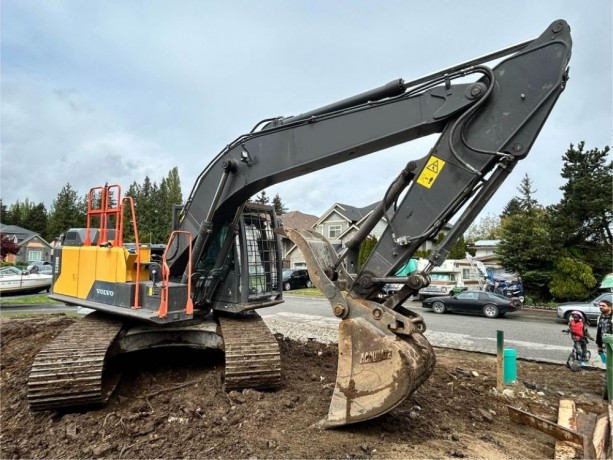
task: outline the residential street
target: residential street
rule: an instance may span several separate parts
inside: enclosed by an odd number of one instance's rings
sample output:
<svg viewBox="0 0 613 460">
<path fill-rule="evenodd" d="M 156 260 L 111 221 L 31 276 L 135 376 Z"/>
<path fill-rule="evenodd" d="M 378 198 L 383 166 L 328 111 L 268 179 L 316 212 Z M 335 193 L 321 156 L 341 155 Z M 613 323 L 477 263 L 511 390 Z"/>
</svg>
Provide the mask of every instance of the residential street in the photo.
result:
<svg viewBox="0 0 613 460">
<path fill-rule="evenodd" d="M 572 346 L 569 336 L 561 332 L 566 326 L 556 321 L 555 311 L 539 311 L 527 309 L 516 313 L 511 313 L 502 318 L 491 319 L 479 316 L 455 314 L 437 314 L 428 309 L 421 309 L 421 302 L 406 302 L 405 306 L 423 316 L 427 326 L 426 336 L 434 346 L 454 348 L 463 350 L 490 353 L 496 353 L 497 330 L 504 331 L 505 348 L 516 348 L 518 358 L 531 359 L 546 362 L 565 363 Z M 333 316 L 328 302 L 324 298 L 293 296 L 285 293 L 285 304 L 260 310 L 260 314 L 265 318 L 274 317 L 287 321 L 304 322 L 323 328 L 335 328 L 338 320 Z M 591 366 L 604 368 L 591 341 L 588 347 L 592 353 Z M 591 333 L 595 337 L 595 329 L 591 327 Z"/>
</svg>

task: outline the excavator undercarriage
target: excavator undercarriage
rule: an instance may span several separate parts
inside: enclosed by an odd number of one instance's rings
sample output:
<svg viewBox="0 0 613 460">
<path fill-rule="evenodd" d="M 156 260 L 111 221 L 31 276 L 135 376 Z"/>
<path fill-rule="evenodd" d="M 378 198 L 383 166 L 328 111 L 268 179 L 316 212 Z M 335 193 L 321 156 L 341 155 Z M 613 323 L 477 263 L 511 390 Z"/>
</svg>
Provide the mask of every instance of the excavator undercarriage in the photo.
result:
<svg viewBox="0 0 613 460">
<path fill-rule="evenodd" d="M 431 271 L 445 260 L 453 246 L 533 144 L 568 79 L 567 70 L 572 45 L 568 23 L 562 20 L 553 22 L 539 37 L 409 82 L 401 80 L 297 116 L 265 120 L 221 151 L 200 174 L 161 254 L 140 243 L 134 201 L 122 195 L 118 184 L 90 189 L 86 228 L 68 231 L 61 247 L 54 250 L 53 299 L 96 310 L 63 332 L 35 357 L 28 383 L 28 400 L 33 411 L 106 403 L 118 379 L 109 364 L 116 355 L 140 350 L 179 346 L 224 350 L 226 359 L 225 389 L 274 388 L 281 384 L 282 370 L 278 342 L 255 310 L 283 303 L 281 236 L 289 238 L 303 253 L 311 280 L 330 303 L 333 315 L 340 319 L 337 379 L 328 413 L 320 426 L 331 428 L 370 419 L 390 411 L 428 379 L 435 365 L 435 353 L 424 335 L 426 327 L 422 317 L 401 304 L 429 283 Z M 425 157 L 406 162 L 380 202 L 338 253 L 327 239 L 318 232 L 281 227 L 272 208 L 248 202 L 250 198 L 268 186 L 434 133 L 441 133 L 438 141 Z M 404 272 L 408 262 L 426 241 L 433 241 L 446 224 L 452 227 L 429 256 L 429 264 L 423 271 Z M 356 266 L 359 247 L 383 218 L 387 225 L 368 259 L 352 274 L 346 268 Z M 381 303 L 376 297 L 386 283 L 400 283 L 403 287 Z M 491 69 L 484 63 L 505 58 Z M 470 83 L 457 83 L 473 76 L 479 79 Z"/>
</svg>

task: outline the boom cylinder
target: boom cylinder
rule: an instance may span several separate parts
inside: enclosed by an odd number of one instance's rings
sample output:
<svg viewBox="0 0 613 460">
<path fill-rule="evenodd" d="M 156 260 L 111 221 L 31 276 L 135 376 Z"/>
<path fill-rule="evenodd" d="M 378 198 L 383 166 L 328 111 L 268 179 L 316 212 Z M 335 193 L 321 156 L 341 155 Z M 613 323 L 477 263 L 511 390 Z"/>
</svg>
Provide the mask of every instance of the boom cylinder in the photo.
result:
<svg viewBox="0 0 613 460">
<path fill-rule="evenodd" d="M 293 122 L 305 120 L 314 117 L 360 105 L 368 102 L 381 100 L 387 98 L 402 95 L 405 91 L 404 79 L 396 79 L 382 86 L 359 94 L 311 111 L 292 117 L 285 118 L 275 122 L 281 124 L 285 124 Z"/>
</svg>

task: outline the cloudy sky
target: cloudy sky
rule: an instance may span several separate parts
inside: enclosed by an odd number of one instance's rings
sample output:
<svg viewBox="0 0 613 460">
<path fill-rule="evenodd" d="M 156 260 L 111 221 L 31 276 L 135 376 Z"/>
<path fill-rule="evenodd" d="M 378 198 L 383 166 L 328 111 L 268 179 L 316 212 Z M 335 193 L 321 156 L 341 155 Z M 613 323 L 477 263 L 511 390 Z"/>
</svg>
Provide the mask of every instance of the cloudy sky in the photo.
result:
<svg viewBox="0 0 613 460">
<path fill-rule="evenodd" d="M 172 167 L 178 166 L 185 198 L 198 174 L 222 148 L 266 117 L 295 115 L 379 86 L 399 77 L 407 81 L 540 35 L 551 22 L 562 17 L 572 28 L 573 44 L 569 82 L 528 157 L 521 162 L 482 214 L 498 213 L 515 194 L 525 173 L 533 180 L 538 201 L 545 206 L 560 201 L 562 156 L 570 144 L 585 141 L 588 149 L 612 144 L 612 1 L 524 0 L 505 1 L 485 0 L 276 1 L 190 0 L 1 0 L 1 196 L 7 205 L 20 201 L 44 202 L 48 209 L 66 182 L 84 195 L 89 187 L 107 182 L 127 186 L 134 181 L 141 183 L 146 175 L 158 183 Z M 423 157 L 436 140 L 428 137 L 266 189 L 270 197 L 278 192 L 288 209 L 319 215 L 337 201 L 361 207 L 381 199 L 389 183 L 407 161 Z"/>
</svg>

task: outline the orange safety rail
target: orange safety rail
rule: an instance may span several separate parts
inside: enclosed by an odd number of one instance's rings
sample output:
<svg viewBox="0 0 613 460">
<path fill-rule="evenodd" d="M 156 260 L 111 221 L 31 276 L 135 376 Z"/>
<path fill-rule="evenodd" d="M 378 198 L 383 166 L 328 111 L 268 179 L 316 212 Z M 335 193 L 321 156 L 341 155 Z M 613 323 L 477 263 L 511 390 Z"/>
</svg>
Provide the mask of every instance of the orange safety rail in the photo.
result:
<svg viewBox="0 0 613 460">
<path fill-rule="evenodd" d="M 183 234 L 187 235 L 188 239 L 188 266 L 187 288 L 188 296 L 185 309 L 186 315 L 193 315 L 193 303 L 191 295 L 191 269 L 192 265 L 191 261 L 192 257 L 192 236 L 190 232 L 186 231 L 176 230 L 171 233 L 166 249 L 163 256 L 162 267 L 162 282 L 161 299 L 158 317 L 163 318 L 167 317 L 168 311 L 169 274 L 170 272 L 167 262 L 167 252 L 170 247 L 172 242 L 176 235 Z"/>
<path fill-rule="evenodd" d="M 88 191 L 86 235 L 84 245 L 91 246 L 90 232 L 92 216 L 99 216 L 99 228 L 100 234 L 98 240 L 98 245 L 108 242 L 108 235 L 107 231 L 108 221 L 108 217 L 115 215 L 115 231 L 116 239 L 118 234 L 122 211 L 121 196 L 121 188 L 118 184 L 93 187 Z M 111 204 L 109 199 L 112 189 L 117 189 L 117 203 L 116 207 L 108 206 Z M 100 208 L 94 207 L 93 198 L 94 192 L 100 190 Z M 116 245 L 122 245 L 121 241 Z M 121 234 L 118 238 L 122 239 Z"/>
<path fill-rule="evenodd" d="M 141 255 L 135 209 L 133 197 L 127 196 L 129 197 L 124 197 L 121 203 L 122 212 L 120 213 L 119 226 L 119 235 L 118 239 L 120 244 L 123 244 L 124 218 L 123 220 L 124 213 L 123 212 L 124 202 L 128 200 L 130 207 L 131 220 L 134 232 L 136 259 L 136 285 L 134 303 L 131 308 L 136 309 L 140 309 L 139 300 L 139 293 L 138 284 L 140 281 L 140 267 Z"/>
<path fill-rule="evenodd" d="M 100 234 L 98 240 L 98 245 L 108 242 L 108 218 L 115 215 L 115 233 L 114 246 L 123 246 L 124 219 L 124 202 L 129 201 L 131 220 L 134 232 L 136 259 L 136 275 L 135 279 L 136 285 L 134 300 L 133 309 L 140 309 L 139 300 L 140 265 L 141 255 L 136 218 L 134 202 L 133 197 L 127 197 L 121 198 L 121 187 L 117 184 L 93 187 L 88 191 L 86 236 L 84 246 L 91 246 L 90 232 L 93 216 L 99 216 L 99 228 Z M 94 207 L 94 193 L 100 190 L 100 207 Z M 115 188 L 117 203 L 115 207 L 111 206 L 110 194 Z"/>
</svg>

